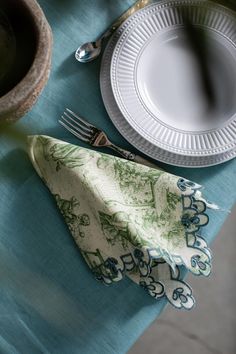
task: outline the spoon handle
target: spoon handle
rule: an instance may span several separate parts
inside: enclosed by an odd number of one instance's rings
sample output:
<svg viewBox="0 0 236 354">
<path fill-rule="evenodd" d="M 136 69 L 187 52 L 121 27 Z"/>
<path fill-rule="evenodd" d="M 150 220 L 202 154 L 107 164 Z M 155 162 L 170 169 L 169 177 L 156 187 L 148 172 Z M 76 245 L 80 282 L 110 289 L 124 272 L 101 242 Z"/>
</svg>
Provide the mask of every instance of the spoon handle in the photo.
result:
<svg viewBox="0 0 236 354">
<path fill-rule="evenodd" d="M 138 0 L 138 1 L 122 14 L 119 18 L 115 20 L 112 24 L 96 41 L 100 41 L 110 36 L 126 19 L 134 13 L 140 9 L 144 7 L 148 4 L 150 0 Z"/>
</svg>

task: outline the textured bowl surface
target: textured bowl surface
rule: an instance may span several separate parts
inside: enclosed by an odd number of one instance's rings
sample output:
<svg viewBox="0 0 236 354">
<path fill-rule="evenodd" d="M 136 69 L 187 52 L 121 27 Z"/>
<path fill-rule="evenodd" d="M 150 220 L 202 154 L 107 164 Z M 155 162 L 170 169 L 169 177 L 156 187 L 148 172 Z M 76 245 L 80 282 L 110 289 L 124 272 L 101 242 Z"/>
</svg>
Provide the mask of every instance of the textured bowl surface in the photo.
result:
<svg viewBox="0 0 236 354">
<path fill-rule="evenodd" d="M 5 122 L 14 122 L 25 114 L 33 106 L 47 81 L 49 74 L 51 61 L 52 43 L 52 34 L 48 23 L 41 9 L 35 0 L 1 0 L 0 5 L 0 123 Z"/>
</svg>

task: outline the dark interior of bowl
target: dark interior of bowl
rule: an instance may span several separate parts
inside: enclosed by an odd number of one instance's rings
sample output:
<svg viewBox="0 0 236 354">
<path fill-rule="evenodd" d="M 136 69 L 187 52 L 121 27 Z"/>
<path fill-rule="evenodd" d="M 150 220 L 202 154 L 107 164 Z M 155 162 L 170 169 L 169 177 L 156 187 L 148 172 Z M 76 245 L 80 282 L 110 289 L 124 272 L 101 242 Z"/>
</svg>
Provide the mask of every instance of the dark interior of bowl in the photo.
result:
<svg viewBox="0 0 236 354">
<path fill-rule="evenodd" d="M 0 5 L 0 97 L 4 95 L 8 92 L 19 82 L 20 82 L 27 73 L 33 62 L 36 53 L 38 38 L 38 31 L 33 21 L 32 16 L 28 8 L 19 0 L 1 0 Z"/>
</svg>

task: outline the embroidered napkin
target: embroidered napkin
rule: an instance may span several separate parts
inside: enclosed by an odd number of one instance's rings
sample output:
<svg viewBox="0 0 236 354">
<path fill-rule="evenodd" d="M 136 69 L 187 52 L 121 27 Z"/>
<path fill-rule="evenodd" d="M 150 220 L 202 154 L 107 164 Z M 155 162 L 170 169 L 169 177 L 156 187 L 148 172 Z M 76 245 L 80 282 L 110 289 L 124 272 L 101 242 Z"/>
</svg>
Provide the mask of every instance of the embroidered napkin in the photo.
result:
<svg viewBox="0 0 236 354">
<path fill-rule="evenodd" d="M 179 266 L 183 265 L 194 274 L 208 276 L 211 270 L 211 253 L 204 238 L 198 234 L 200 228 L 208 223 L 207 206 L 214 207 L 203 200 L 200 190 L 201 186 L 185 179 L 168 173 L 116 157 L 80 147 L 46 136 L 30 136 L 29 141 L 29 154 L 32 162 L 37 172 L 51 191 L 70 231 L 85 260 L 97 279 L 107 284 L 119 281 L 126 275 L 136 283 L 145 288 L 149 294 L 155 298 L 166 296 L 169 302 L 177 308 L 191 309 L 194 304 L 191 287 L 181 279 Z"/>
</svg>

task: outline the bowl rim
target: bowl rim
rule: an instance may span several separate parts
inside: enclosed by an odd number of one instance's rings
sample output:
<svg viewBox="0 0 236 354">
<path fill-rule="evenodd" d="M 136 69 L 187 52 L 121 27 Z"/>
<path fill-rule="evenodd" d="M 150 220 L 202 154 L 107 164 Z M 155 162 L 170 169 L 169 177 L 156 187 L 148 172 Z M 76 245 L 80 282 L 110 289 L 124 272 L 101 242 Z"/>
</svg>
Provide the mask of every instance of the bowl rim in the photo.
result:
<svg viewBox="0 0 236 354">
<path fill-rule="evenodd" d="M 52 33 L 51 29 L 48 23 L 43 11 L 39 5 L 36 0 L 18 0 L 28 9 L 30 17 L 31 17 L 38 32 L 38 38 L 36 51 L 35 56 L 31 65 L 29 69 L 23 78 L 9 91 L 4 95 L 0 97 L 0 114 L 3 115 L 8 114 L 16 110 L 22 102 L 24 100 L 29 97 L 37 86 L 42 80 L 42 76 L 44 76 L 46 71 L 49 70 L 49 62 L 51 61 Z M 42 57 L 44 59 L 42 62 Z M 24 84 L 27 82 L 27 85 Z"/>
</svg>

